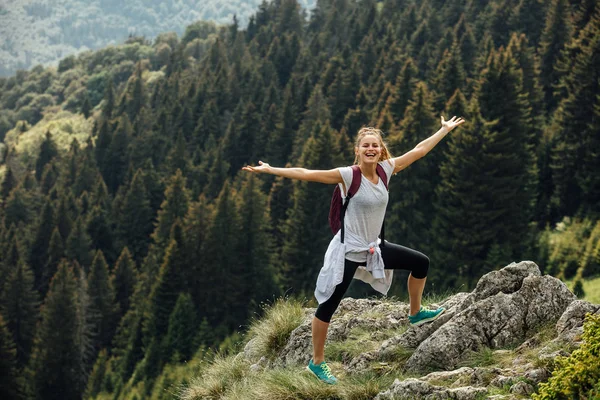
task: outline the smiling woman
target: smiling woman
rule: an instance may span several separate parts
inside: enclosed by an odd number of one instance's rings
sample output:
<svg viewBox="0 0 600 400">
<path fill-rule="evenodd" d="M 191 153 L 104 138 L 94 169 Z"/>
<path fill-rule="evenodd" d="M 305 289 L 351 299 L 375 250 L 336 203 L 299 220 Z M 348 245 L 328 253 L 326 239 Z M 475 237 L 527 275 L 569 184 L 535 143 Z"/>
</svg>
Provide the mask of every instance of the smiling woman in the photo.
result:
<svg viewBox="0 0 600 400">
<path fill-rule="evenodd" d="M 251 172 L 271 174 L 288 178 L 339 185 L 344 203 L 341 220 L 343 226 L 332 239 L 325 255 L 325 260 L 316 283 L 315 296 L 319 304 L 312 323 L 313 357 L 306 368 L 325 383 L 334 384 L 338 381 L 324 360 L 324 346 L 330 321 L 353 278 L 367 282 L 376 290 L 385 295 L 391 286 L 394 269 L 409 270 L 408 287 L 410 306 L 409 324 L 418 325 L 433 321 L 443 313 L 445 309 L 428 310 L 421 307 L 421 299 L 429 267 L 429 258 L 421 252 L 383 240 L 379 238 L 389 197 L 387 188 L 392 175 L 404 169 L 433 149 L 451 130 L 464 123 L 464 119 L 454 117 L 448 121 L 441 117 L 441 127 L 435 134 L 419 143 L 413 150 L 393 159 L 382 137 L 382 130 L 365 126 L 358 133 L 354 149 L 356 165 L 327 170 L 310 170 L 302 168 L 276 168 L 259 160 L 259 166 L 247 166 L 241 169 Z M 360 173 L 356 179 L 355 172 L 357 168 Z M 360 186 L 353 180 L 360 179 Z"/>
</svg>

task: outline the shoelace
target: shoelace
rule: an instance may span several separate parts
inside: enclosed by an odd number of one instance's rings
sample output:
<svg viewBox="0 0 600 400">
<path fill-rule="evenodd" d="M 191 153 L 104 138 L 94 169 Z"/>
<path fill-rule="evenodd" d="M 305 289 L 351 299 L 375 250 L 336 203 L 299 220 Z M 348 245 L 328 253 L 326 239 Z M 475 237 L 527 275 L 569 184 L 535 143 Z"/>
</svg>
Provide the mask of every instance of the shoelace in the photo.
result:
<svg viewBox="0 0 600 400">
<path fill-rule="evenodd" d="M 328 365 L 326 364 L 325 363 L 322 367 L 323 372 L 324 371 L 327 378 L 332 378 L 333 376 L 333 375 Z"/>
</svg>

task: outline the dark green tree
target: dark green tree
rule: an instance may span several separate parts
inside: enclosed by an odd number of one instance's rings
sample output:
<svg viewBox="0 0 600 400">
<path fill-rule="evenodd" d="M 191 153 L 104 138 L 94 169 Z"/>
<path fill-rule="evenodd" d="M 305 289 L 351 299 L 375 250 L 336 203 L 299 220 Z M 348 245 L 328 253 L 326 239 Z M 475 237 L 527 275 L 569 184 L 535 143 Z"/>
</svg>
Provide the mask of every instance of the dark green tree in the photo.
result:
<svg viewBox="0 0 600 400">
<path fill-rule="evenodd" d="M 2 315 L 0 313 L 0 396 L 4 399 L 14 399 L 16 400 L 24 398 L 23 382 L 19 375 L 19 370 L 17 364 L 17 353 L 15 345 L 10 332 Z"/>
<path fill-rule="evenodd" d="M 169 318 L 167 338 L 167 347 L 164 356 L 178 362 L 190 360 L 196 349 L 195 339 L 198 326 L 196 321 L 195 308 L 189 293 L 180 293 L 174 308 Z"/>
<path fill-rule="evenodd" d="M 147 252 L 153 225 L 152 211 L 150 207 L 150 203 L 143 179 L 143 172 L 138 169 L 125 196 L 122 206 L 119 211 L 119 216 L 116 231 L 121 243 L 129 248 L 135 260 L 141 261 Z"/>
<path fill-rule="evenodd" d="M 46 201 L 43 208 L 36 227 L 35 230 L 35 236 L 29 252 L 29 263 L 31 266 L 34 274 L 35 282 L 35 288 L 39 290 L 42 280 L 43 270 L 48 258 L 48 250 L 50 243 L 52 232 L 55 225 L 53 208 L 51 201 Z"/>
<path fill-rule="evenodd" d="M 116 317 L 119 311 L 115 300 L 115 291 L 109 276 L 108 266 L 102 252 L 98 250 L 95 255 L 87 279 L 90 302 L 90 319 L 93 325 L 94 339 L 96 353 L 110 344 L 116 328 Z"/>
<path fill-rule="evenodd" d="M 441 142 L 435 150 L 402 172 L 402 178 L 390 184 L 390 201 L 388 207 L 391 211 L 386 221 L 386 231 L 389 235 L 390 240 L 398 240 L 410 247 L 427 252 L 432 236 L 426 233 L 430 224 L 429 216 L 433 215 L 433 200 L 435 187 L 439 181 L 439 166 L 442 159 L 443 144 Z M 401 154 L 411 150 L 419 143 L 433 134 L 438 129 L 438 121 L 432 111 L 432 99 L 425 84 L 420 82 L 415 89 L 413 98 L 405 112 L 405 116 L 399 127 L 399 133 L 390 139 L 391 152 Z"/>
<path fill-rule="evenodd" d="M 580 209 L 597 212 L 599 187 L 598 179 L 593 169 L 597 164 L 597 156 L 600 146 L 597 133 L 598 125 L 595 121 L 598 115 L 600 84 L 600 74 L 597 61 L 600 54 L 600 17 L 592 19 L 580 36 L 581 42 L 580 51 L 572 62 L 571 72 L 564 77 L 563 84 L 568 94 L 560 104 L 554 115 L 550 129 L 554 142 L 551 165 L 554 188 L 553 202 L 557 209 L 557 215 L 574 215 Z M 594 176 L 588 176 L 591 171 Z"/>
<path fill-rule="evenodd" d="M 111 277 L 111 283 L 114 289 L 116 302 L 118 305 L 118 320 L 130 309 L 130 302 L 138 278 L 137 269 L 130 253 L 127 247 L 124 247 L 114 267 Z"/>
<path fill-rule="evenodd" d="M 79 340 L 77 335 L 79 327 L 77 285 L 77 279 L 67 261 L 61 263 L 55 276 L 52 281 L 41 312 L 41 320 L 37 330 L 29 368 L 32 373 L 31 382 L 36 399 L 80 399 L 83 389 L 80 382 L 80 374 L 82 369 L 79 351 Z"/>
<path fill-rule="evenodd" d="M 65 257 L 63 241 L 57 227 L 53 229 L 48 250 L 48 257 L 44 265 L 41 277 L 40 288 L 39 290 L 43 297 L 45 296 L 50 284 L 51 280 L 58 268 L 60 260 Z"/>
<path fill-rule="evenodd" d="M 45 166 L 50 162 L 58 155 L 58 151 L 56 145 L 53 140 L 50 131 L 47 131 L 45 137 L 44 141 L 40 144 L 40 152 L 38 157 L 36 161 L 35 169 L 35 173 L 36 179 L 40 180 Z"/>
<path fill-rule="evenodd" d="M 533 216 L 533 202 L 535 198 L 535 155 L 532 144 L 534 131 L 530 119 L 530 106 L 522 87 L 522 72 L 518 68 L 510 50 L 502 50 L 493 52 L 482 75 L 476 95 L 479 101 L 482 117 L 487 120 L 498 122 L 495 129 L 497 135 L 493 142 L 488 143 L 489 150 L 499 155 L 493 174 L 488 174 L 489 179 L 498 182 L 493 191 L 497 204 L 502 206 L 499 212 L 499 230 L 495 236 L 499 246 L 508 246 L 510 255 L 520 258 L 529 244 L 528 226 Z M 521 231 L 521 235 L 514 234 Z"/>
<path fill-rule="evenodd" d="M 283 229 L 286 240 L 282 249 L 282 255 L 284 282 L 284 291 L 291 287 L 299 294 L 310 294 L 314 288 L 314 277 L 322 266 L 323 254 L 314 249 L 325 249 L 331 237 L 327 216 L 333 187 L 312 182 L 300 181 L 293 181 L 292 205 Z M 329 169 L 333 167 L 332 154 L 330 150 L 334 146 L 331 129 L 318 123 L 314 127 L 311 137 L 305 144 L 299 164 L 303 167 L 309 169 Z"/>
<path fill-rule="evenodd" d="M 33 341 L 39 306 L 38 294 L 34 289 L 34 276 L 27 264 L 20 260 L 5 282 L 0 303 L 0 310 L 6 321 L 9 330 L 12 334 L 12 338 L 16 346 L 17 356 L 17 363 L 19 367 L 25 366 L 29 358 Z"/>
<path fill-rule="evenodd" d="M 79 217 L 75 222 L 72 230 L 69 236 L 65 242 L 65 254 L 68 259 L 77 261 L 82 266 L 87 269 L 92 263 L 93 258 L 92 249 L 92 244 L 91 239 L 84 226 L 84 221 L 83 217 Z"/>
<path fill-rule="evenodd" d="M 111 193 L 116 193 L 119 185 L 123 183 L 129 161 L 128 156 L 129 151 L 128 147 L 131 140 L 133 130 L 129 119 L 125 114 L 119 118 L 117 128 L 115 129 L 103 161 L 101 171 L 107 187 Z"/>
<path fill-rule="evenodd" d="M 95 205 L 89 212 L 87 217 L 86 230 L 95 248 L 102 251 L 106 258 L 109 264 L 113 263 L 116 259 L 117 256 L 114 241 L 114 236 L 109 219 L 108 213 L 99 206 Z"/>
<path fill-rule="evenodd" d="M 170 178 L 165 191 L 165 198 L 158 213 L 157 219 L 156 228 L 152 236 L 155 242 L 161 246 L 165 246 L 169 243 L 170 233 L 173 225 L 177 219 L 183 220 L 188 211 L 189 203 L 189 194 L 186 188 L 186 180 L 181 171 L 177 170 L 175 174 Z"/>
<path fill-rule="evenodd" d="M 566 0 L 552 0 L 548 8 L 545 26 L 542 32 L 539 49 L 538 49 L 540 68 L 540 80 L 544 93 L 544 101 L 547 113 L 552 112 L 556 107 L 558 103 L 554 93 L 555 89 L 561 78 L 560 70 L 555 67 L 562 51 L 571 38 L 572 34 L 572 28 L 569 7 L 569 2 Z"/>
<path fill-rule="evenodd" d="M 208 233 L 202 245 L 202 252 L 210 257 L 202 266 L 200 273 L 204 278 L 204 298 L 198 306 L 200 316 L 204 316 L 215 329 L 219 327 L 229 330 L 239 325 L 239 321 L 229 317 L 229 313 L 232 312 L 232 288 L 238 289 L 236 277 L 229 273 L 233 269 L 238 270 L 243 262 L 231 249 L 239 249 L 239 241 L 241 236 L 240 221 L 235 202 L 235 191 L 227 180 L 215 202 L 214 215 L 208 228 Z"/>
</svg>

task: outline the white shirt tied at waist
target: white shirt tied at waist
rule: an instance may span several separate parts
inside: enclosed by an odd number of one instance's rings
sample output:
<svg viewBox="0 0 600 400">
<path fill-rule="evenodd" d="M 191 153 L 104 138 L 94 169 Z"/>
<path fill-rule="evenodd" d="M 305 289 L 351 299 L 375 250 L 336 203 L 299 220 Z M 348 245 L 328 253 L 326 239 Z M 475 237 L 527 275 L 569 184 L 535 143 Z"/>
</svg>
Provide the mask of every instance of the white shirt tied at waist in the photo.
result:
<svg viewBox="0 0 600 400">
<path fill-rule="evenodd" d="M 344 273 L 345 254 L 349 252 L 358 252 L 367 251 L 366 268 L 362 266 L 358 267 L 353 278 L 358 279 L 370 284 L 374 289 L 383 294 L 386 295 L 392 283 L 393 273 L 392 269 L 385 270 L 380 248 L 377 242 L 367 243 L 364 239 L 353 234 L 346 229 L 345 232 L 345 242 L 341 244 L 340 237 L 340 230 L 331 241 L 326 252 L 324 260 L 324 264 L 320 271 L 317 281 L 315 292 L 315 296 L 319 304 L 323 303 L 329 299 L 335 290 L 335 287 L 342 282 Z"/>
</svg>

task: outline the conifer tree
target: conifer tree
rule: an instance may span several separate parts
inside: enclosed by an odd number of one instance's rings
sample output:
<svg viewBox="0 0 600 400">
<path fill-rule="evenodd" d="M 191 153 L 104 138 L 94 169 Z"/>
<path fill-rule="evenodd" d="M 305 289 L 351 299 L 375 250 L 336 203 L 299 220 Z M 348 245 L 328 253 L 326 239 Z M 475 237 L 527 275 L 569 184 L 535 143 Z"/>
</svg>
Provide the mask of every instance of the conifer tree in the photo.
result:
<svg viewBox="0 0 600 400">
<path fill-rule="evenodd" d="M 92 106 L 90 102 L 89 96 L 87 91 L 85 91 L 84 96 L 84 98 L 81 107 L 81 113 L 83 114 L 86 119 L 88 119 L 92 110 Z"/>
<path fill-rule="evenodd" d="M 4 288 L 0 303 L 0 309 L 1 313 L 4 317 L 9 330 L 12 333 L 17 353 L 17 363 L 19 367 L 25 366 L 29 358 L 34 337 L 39 305 L 38 294 L 34 289 L 34 276 L 27 264 L 20 260 L 4 284 Z"/>
<path fill-rule="evenodd" d="M 460 49 L 457 42 L 455 41 L 449 50 L 445 50 L 436 72 L 435 85 L 437 89 L 436 92 L 436 97 L 434 100 L 434 109 L 438 110 L 442 108 L 445 103 L 454 93 L 458 89 L 463 89 L 466 78 L 466 76 L 460 55 Z"/>
<path fill-rule="evenodd" d="M 572 28 L 568 11 L 569 5 L 567 0 L 553 0 L 548 7 L 545 26 L 542 32 L 540 46 L 538 50 L 540 66 L 540 80 L 544 93 L 544 102 L 546 106 L 546 111 L 549 113 L 555 109 L 557 105 L 557 99 L 555 98 L 554 91 L 561 78 L 559 71 L 556 67 L 558 58 L 562 50 L 571 38 L 572 32 Z"/>
<path fill-rule="evenodd" d="M 535 61 L 535 57 L 532 50 L 529 46 L 529 42 L 525 34 L 518 35 L 513 34 L 507 47 L 515 59 L 518 67 L 522 72 L 522 91 L 526 94 L 528 102 L 531 108 L 530 119 L 530 124 L 534 130 L 532 143 L 536 148 L 541 138 L 541 130 L 543 123 L 543 92 L 539 80 L 539 73 L 538 66 Z"/>
<path fill-rule="evenodd" d="M 112 76 L 108 75 L 107 76 L 105 83 L 104 95 L 102 111 L 103 116 L 106 121 L 110 120 L 113 116 L 113 111 L 115 107 L 115 98 L 113 84 L 113 80 Z"/>
<path fill-rule="evenodd" d="M 199 310 L 199 315 L 207 318 L 212 327 L 229 330 L 239 325 L 240 321 L 229 317 L 233 307 L 242 305 L 232 303 L 232 289 L 239 290 L 239 281 L 230 271 L 239 269 L 244 262 L 230 249 L 239 249 L 239 242 L 241 234 L 240 227 L 240 220 L 235 203 L 235 193 L 230 183 L 227 180 L 215 201 L 214 214 L 202 247 L 202 252 L 207 255 L 207 260 L 202 266 L 201 276 L 205 277 L 204 284 L 204 298 L 198 306 Z M 246 302 L 242 307 L 248 306 Z"/>
<path fill-rule="evenodd" d="M 39 289 L 41 285 L 43 270 L 48 258 L 48 250 L 53 229 L 55 225 L 53 208 L 51 201 L 46 201 L 42 210 L 35 232 L 35 236 L 29 252 L 29 262 L 32 268 L 34 275 L 35 283 L 34 288 Z"/>
<path fill-rule="evenodd" d="M 23 383 L 19 375 L 19 370 L 17 364 L 17 351 L 11 334 L 2 315 L 0 313 L 0 396 L 4 399 L 20 399 L 24 398 Z"/>
<path fill-rule="evenodd" d="M 408 58 L 404 64 L 397 79 L 391 95 L 386 106 L 391 112 L 394 122 L 398 123 L 403 119 L 405 111 L 412 97 L 417 81 L 416 77 L 418 72 L 412 59 Z"/>
<path fill-rule="evenodd" d="M 101 119 L 98 126 L 97 133 L 94 150 L 96 162 L 102 172 L 105 168 L 105 157 L 109 149 L 110 144 L 112 139 L 112 126 L 110 122 L 105 120 Z"/>
<path fill-rule="evenodd" d="M 191 294 L 195 304 L 199 305 L 207 299 L 204 290 L 208 286 L 205 274 L 207 272 L 205 268 L 209 263 L 210 255 L 203 253 L 204 243 L 208 236 L 208 230 L 211 224 L 213 211 L 212 206 L 208 202 L 204 195 L 200 195 L 197 201 L 191 203 L 187 214 L 183 223 L 184 235 L 186 239 L 185 247 L 186 247 L 185 253 L 189 262 L 188 266 L 185 270 L 186 280 L 188 283 L 187 290 Z"/>
<path fill-rule="evenodd" d="M 51 162 L 53 158 L 57 156 L 58 152 L 56 145 L 53 140 L 50 131 L 47 131 L 44 140 L 40 146 L 40 152 L 38 157 L 36 161 L 35 172 L 36 179 L 40 180 L 45 166 L 50 162 Z"/>
<path fill-rule="evenodd" d="M 60 260 L 65 257 L 63 241 L 57 227 L 53 229 L 48 249 L 48 257 L 46 261 L 41 275 L 40 290 L 43 298 L 46 294 L 51 280 L 58 268 Z"/>
<path fill-rule="evenodd" d="M 116 249 L 115 249 L 113 233 L 107 212 L 103 210 L 100 206 L 96 205 L 88 212 L 86 227 L 86 231 L 90 238 L 91 242 L 95 248 L 102 251 L 105 256 L 108 263 L 113 263 L 116 258 Z"/>
<path fill-rule="evenodd" d="M 208 179 L 206 186 L 203 193 L 210 199 L 213 199 L 217 197 L 227 178 L 230 167 L 228 162 L 224 160 L 223 153 L 223 146 L 219 144 L 209 155 L 212 159 L 212 163 L 209 168 Z"/>
<path fill-rule="evenodd" d="M 244 104 L 240 103 L 228 128 L 224 141 L 225 160 L 230 164 L 230 171 L 237 171 L 250 160 L 255 160 L 257 155 L 256 151 L 264 146 L 264 135 L 260 130 L 260 123 L 255 105 L 251 102 Z M 239 118 L 235 117 L 239 111 Z"/>
<path fill-rule="evenodd" d="M 2 183 L 0 186 L 0 199 L 6 200 L 10 193 L 16 185 L 17 183 L 11 168 L 7 166 Z"/>
<path fill-rule="evenodd" d="M 282 258 L 285 278 L 284 283 L 284 290 L 293 287 L 296 293 L 308 294 L 313 291 L 313 278 L 322 265 L 322 255 L 313 250 L 317 248 L 326 248 L 331 235 L 327 217 L 328 213 L 327 205 L 330 201 L 333 188 L 318 183 L 302 181 L 293 181 L 292 205 L 289 211 L 287 220 L 284 225 L 285 242 L 282 249 Z M 317 123 L 314 127 L 311 137 L 305 144 L 301 159 L 299 164 L 308 169 L 328 169 L 333 168 L 332 155 L 330 150 L 333 146 L 332 134 L 330 128 Z"/>
<path fill-rule="evenodd" d="M 169 318 L 175 306 L 179 293 L 183 290 L 185 283 L 182 276 L 183 244 L 181 235 L 181 228 L 178 221 L 173 228 L 175 235 L 171 239 L 165 253 L 164 260 L 161 266 L 159 273 L 154 282 L 149 298 L 149 307 L 144 326 L 144 342 L 150 344 L 154 341 L 160 345 L 168 330 Z"/>
<path fill-rule="evenodd" d="M 239 309 L 238 320 L 243 321 L 248 319 L 253 308 L 257 308 L 260 303 L 269 298 L 274 298 L 278 293 L 277 285 L 275 280 L 276 272 L 273 265 L 271 244 L 273 240 L 269 231 L 271 225 L 269 215 L 267 211 L 267 199 L 260 189 L 260 181 L 253 175 L 247 175 L 242 184 L 241 190 L 238 195 L 239 203 L 240 229 L 244 234 L 240 237 L 238 254 L 244 262 L 239 271 L 232 271 L 232 273 L 240 277 L 243 283 L 240 287 L 240 303 L 246 302 L 248 307 Z"/>
<path fill-rule="evenodd" d="M 125 114 L 119 118 L 117 127 L 112 136 L 107 152 L 105 153 L 101 171 L 107 187 L 111 193 L 116 193 L 119 185 L 123 182 L 129 161 L 128 158 L 128 148 L 132 135 L 132 127 L 129 119 Z"/>
<path fill-rule="evenodd" d="M 180 293 L 174 308 L 169 318 L 167 338 L 167 347 L 165 353 L 165 357 L 179 362 L 190 360 L 196 349 L 195 342 L 195 337 L 197 333 L 197 325 L 195 311 L 191 296 L 187 293 Z"/>
<path fill-rule="evenodd" d="M 93 260 L 87 280 L 90 302 L 90 309 L 91 319 L 94 329 L 94 340 L 96 352 L 110 344 L 116 327 L 116 318 L 118 311 L 115 301 L 115 291 L 109 278 L 108 266 L 102 252 L 98 249 Z"/>
<path fill-rule="evenodd" d="M 115 265 L 111 278 L 111 283 L 115 293 L 115 299 L 118 306 L 118 315 L 116 319 L 117 321 L 130 309 L 130 301 L 134 291 L 135 286 L 138 276 L 134 261 L 127 247 L 124 247 Z"/>
<path fill-rule="evenodd" d="M 526 34 L 531 43 L 539 43 L 540 37 L 544 28 L 544 23 L 546 19 L 546 14 L 547 2 L 540 0 L 520 0 L 517 6 L 512 11 L 508 23 L 512 31 Z"/>
<path fill-rule="evenodd" d="M 9 226 L 14 223 L 17 226 L 21 224 L 28 224 L 34 220 L 33 211 L 32 196 L 27 191 L 22 184 L 11 191 L 4 205 L 4 225 Z"/>
<path fill-rule="evenodd" d="M 79 326 L 77 303 L 77 282 L 72 269 L 67 262 L 61 263 L 55 276 L 52 281 L 41 312 L 41 320 L 37 330 L 29 368 L 33 372 L 31 381 L 36 398 L 45 399 L 81 399 L 82 388 L 80 384 L 81 363 L 78 346 L 79 342 L 77 334 Z"/>
<path fill-rule="evenodd" d="M 86 269 L 90 267 L 93 259 L 92 251 L 92 242 L 84 226 L 84 221 L 83 217 L 79 217 L 75 222 L 72 230 L 69 236 L 65 242 L 65 255 L 71 260 L 75 260 Z"/>
<path fill-rule="evenodd" d="M 131 249 L 132 255 L 135 260 L 141 261 L 147 252 L 149 241 L 149 236 L 153 230 L 152 212 L 146 189 L 143 180 L 142 171 L 138 169 L 125 196 L 123 203 L 119 211 L 119 215 L 116 229 L 121 243 Z"/>
<path fill-rule="evenodd" d="M 330 120 L 331 116 L 327 101 L 320 85 L 316 85 L 314 88 L 307 105 L 307 109 L 304 114 L 304 118 L 300 126 L 293 145 L 292 160 L 297 160 L 303 152 L 303 149 L 306 142 L 310 137 L 316 124 L 321 126 Z"/>
<path fill-rule="evenodd" d="M 62 194 L 58 201 L 58 206 L 56 212 L 56 222 L 58 230 L 61 236 L 64 240 L 68 238 L 70 234 L 72 229 L 73 223 L 70 210 L 68 208 L 68 204 L 70 200 L 69 197 L 71 195 L 69 191 L 66 195 Z"/>
<path fill-rule="evenodd" d="M 40 186 L 41 192 L 45 195 L 49 195 L 50 191 L 54 186 L 57 180 L 58 174 L 57 168 L 54 163 L 50 163 L 45 166 L 40 182 Z"/>
<path fill-rule="evenodd" d="M 525 234 L 533 212 L 532 205 L 535 198 L 535 159 L 532 147 L 534 131 L 530 123 L 530 106 L 522 87 L 522 75 L 510 51 L 502 49 L 498 52 L 493 52 L 488 62 L 487 68 L 483 71 L 477 94 L 483 118 L 490 121 L 497 120 L 495 141 L 487 143 L 488 150 L 500 155 L 493 174 L 488 174 L 489 179 L 497 180 L 498 183 L 493 192 L 496 197 L 497 204 L 501 206 L 502 223 L 496 237 L 499 246 L 509 246 L 509 253 L 519 258 L 528 244 L 529 236 Z M 514 232 L 522 232 L 522 235 L 515 235 Z"/>
<path fill-rule="evenodd" d="M 573 61 L 571 70 L 563 82 L 568 94 L 556 110 L 550 129 L 556 143 L 552 151 L 552 176 L 555 189 L 552 203 L 557 205 L 558 215 L 573 215 L 580 209 L 597 212 L 599 185 L 594 168 L 597 164 L 597 155 L 600 148 L 597 132 L 598 124 L 594 122 L 598 115 L 600 84 L 600 75 L 596 60 L 600 54 L 600 16 L 590 21 L 584 32 L 579 35 L 582 40 L 580 52 Z M 593 175 L 589 176 L 590 171 Z"/>
<path fill-rule="evenodd" d="M 390 188 L 389 217 L 386 221 L 386 230 L 390 237 L 400 241 L 408 246 L 426 251 L 431 239 L 427 233 L 427 228 L 430 224 L 428 216 L 433 215 L 432 205 L 435 188 L 439 180 L 439 165 L 442 158 L 442 149 L 436 147 L 434 151 L 402 172 L 402 179 L 395 182 Z M 399 127 L 399 135 L 390 138 L 391 152 L 400 154 L 412 149 L 421 141 L 432 135 L 436 130 L 438 123 L 433 113 L 431 96 L 425 84 L 420 82 L 416 87 L 413 99 L 405 112 L 405 116 Z"/>
<path fill-rule="evenodd" d="M 449 138 L 447 158 L 440 167 L 441 182 L 436 191 L 433 229 L 436 245 L 436 258 L 439 264 L 445 266 L 445 270 L 436 274 L 432 278 L 443 286 L 455 287 L 460 283 L 471 284 L 478 274 L 478 270 L 482 265 L 496 234 L 494 222 L 499 212 L 493 204 L 492 183 L 484 171 L 493 170 L 496 155 L 487 150 L 488 142 L 494 139 L 494 123 L 486 122 L 481 116 L 477 101 L 473 99 L 468 114 L 469 124 L 452 134 Z"/>
<path fill-rule="evenodd" d="M 108 356 L 107 349 L 101 350 L 95 363 L 92 371 L 88 380 L 85 393 L 84 398 L 89 399 L 94 399 L 101 392 L 104 380 L 107 372 Z"/>
<path fill-rule="evenodd" d="M 72 189 L 75 196 L 80 196 L 84 192 L 90 192 L 92 191 L 99 172 L 92 154 L 86 152 L 78 157 L 76 161 L 78 168 L 77 175 L 72 185 Z"/>
<path fill-rule="evenodd" d="M 94 318 L 97 317 L 96 313 L 93 309 L 89 291 L 86 271 L 75 261 L 73 261 L 73 271 L 76 277 L 77 285 L 77 316 L 78 320 L 76 334 L 76 346 L 79 364 L 79 370 L 77 376 L 79 386 L 81 391 L 85 389 L 87 380 L 98 352 L 94 345 L 96 331 Z"/>
<path fill-rule="evenodd" d="M 186 180 L 181 171 L 177 170 L 175 174 L 171 177 L 165 192 L 165 198 L 158 213 L 156 228 L 152 235 L 154 242 L 162 246 L 168 244 L 171 229 L 177 219 L 183 219 L 188 211 L 189 203 L 189 194 L 186 185 Z"/>
</svg>

